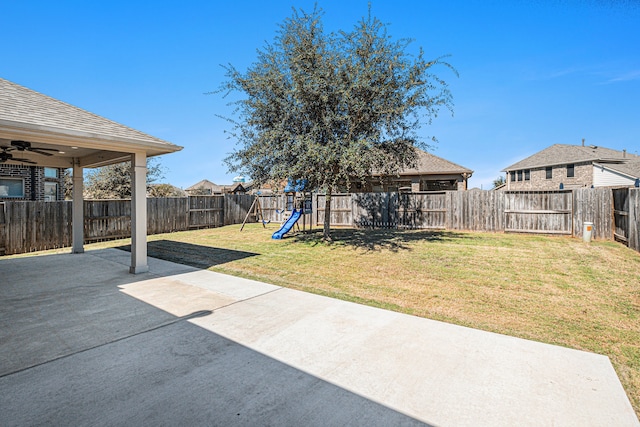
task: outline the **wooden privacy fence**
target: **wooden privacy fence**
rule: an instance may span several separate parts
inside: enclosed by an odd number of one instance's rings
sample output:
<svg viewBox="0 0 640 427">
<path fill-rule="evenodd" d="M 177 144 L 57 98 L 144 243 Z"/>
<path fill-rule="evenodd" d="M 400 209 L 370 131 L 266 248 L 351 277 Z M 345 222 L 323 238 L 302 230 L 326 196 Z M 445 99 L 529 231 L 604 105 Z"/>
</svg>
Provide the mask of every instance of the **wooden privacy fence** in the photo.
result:
<svg viewBox="0 0 640 427">
<path fill-rule="evenodd" d="M 337 194 L 331 196 L 331 225 L 337 227 L 432 229 L 560 234 L 582 237 L 584 222 L 593 222 L 593 238 L 613 240 L 616 226 L 616 234 L 626 236 L 630 247 L 640 250 L 637 245 L 638 213 L 638 189 L 585 188 L 573 190 L 520 192 L 514 191 L 462 191 L 418 193 L 371 193 Z M 281 212 L 287 205 L 286 195 L 259 196 L 266 217 L 273 221 L 281 221 Z M 317 226 L 322 226 L 325 215 L 325 195 L 313 195 L 313 210 L 311 222 Z M 616 193 L 626 193 L 628 200 L 621 209 L 628 205 L 629 213 L 618 213 L 615 218 L 625 218 L 626 222 L 614 221 L 614 199 Z"/>
<path fill-rule="evenodd" d="M 336 194 L 331 197 L 331 226 L 338 227 L 431 229 L 560 234 L 582 237 L 584 221 L 594 223 L 593 237 L 599 239 L 615 239 L 640 252 L 640 189 L 620 189 L 598 188 L 544 192 L 477 191 L 425 193 L 374 193 Z M 72 202 L 0 202 L 0 253 L 11 254 L 71 246 Z M 147 198 L 148 234 L 153 234 L 242 223 L 255 197 L 248 195 L 225 195 L 221 196 L 197 196 L 186 198 Z M 131 205 L 129 200 L 102 200 L 98 201 L 85 201 L 85 238 L 86 242 L 126 237 L 131 235 Z M 295 201 L 284 195 L 259 196 L 265 219 L 277 222 L 283 221 L 283 213 Z M 313 195 L 311 214 L 305 216 L 306 223 L 318 226 L 323 225 L 325 212 L 325 195 Z"/>
<path fill-rule="evenodd" d="M 640 218 L 640 189 L 632 189 L 628 191 L 623 191 L 626 189 L 613 189 L 613 213 L 614 239 L 630 247 L 640 251 L 640 223 L 637 219 Z"/>
<path fill-rule="evenodd" d="M 628 245 L 629 241 L 629 219 L 630 205 L 629 206 L 630 199 L 630 192 L 625 189 L 613 189 L 613 207 L 614 229 L 614 239 Z"/>
<path fill-rule="evenodd" d="M 263 216 L 265 220 L 270 221 L 277 222 L 281 222 L 283 219 L 283 214 L 287 203 L 286 196 L 282 195 L 266 195 L 264 196 L 259 196 L 259 199 Z"/>
<path fill-rule="evenodd" d="M 0 254 L 13 254 L 72 246 L 72 201 L 46 202 L 21 202 L 0 202 Z M 222 196 L 203 196 L 176 198 L 147 198 L 147 235 L 187 230 L 193 228 L 216 227 L 232 224 L 241 223 L 255 196 L 247 195 L 226 195 Z M 84 204 L 84 228 L 85 242 L 91 242 L 131 237 L 131 200 L 86 200 Z"/>
<path fill-rule="evenodd" d="M 7 231 L 5 212 L 5 203 L 0 201 L 0 255 L 5 254 L 6 236 L 6 229 Z"/>
<path fill-rule="evenodd" d="M 640 188 L 636 188 L 629 191 L 629 218 L 628 222 L 629 226 L 629 233 L 628 246 L 640 252 Z"/>
<path fill-rule="evenodd" d="M 504 230 L 508 232 L 523 232 L 572 235 L 573 231 L 573 191 L 568 191 L 525 193 L 521 194 L 507 191 L 504 194 Z"/>
<path fill-rule="evenodd" d="M 188 198 L 189 205 L 188 208 L 188 228 L 200 228 L 209 227 L 215 224 L 224 225 L 224 200 L 222 197 L 200 196 L 192 196 Z"/>
<path fill-rule="evenodd" d="M 89 200 L 84 202 L 84 230 L 85 242 L 90 242 L 131 237 L 131 204 L 129 200 Z M 188 198 L 147 198 L 147 234 L 157 234 L 185 230 L 189 228 L 188 208 L 189 204 Z M 71 206 L 71 202 L 48 202 L 51 203 L 64 203 Z M 68 225 L 68 233 L 71 229 L 70 219 Z"/>
<path fill-rule="evenodd" d="M 1 225 L 0 232 L 0 254 L 13 254 L 39 250 L 71 246 L 71 229 L 72 207 L 70 202 L 5 202 L 0 204 L 1 211 L 0 216 Z"/>
</svg>

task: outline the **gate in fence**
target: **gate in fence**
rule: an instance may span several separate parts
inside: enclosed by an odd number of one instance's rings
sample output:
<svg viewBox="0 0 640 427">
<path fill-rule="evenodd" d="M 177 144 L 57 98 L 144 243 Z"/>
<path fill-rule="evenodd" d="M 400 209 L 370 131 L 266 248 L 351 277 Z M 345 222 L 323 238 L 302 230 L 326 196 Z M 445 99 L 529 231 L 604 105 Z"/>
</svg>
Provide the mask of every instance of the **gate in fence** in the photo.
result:
<svg viewBox="0 0 640 427">
<path fill-rule="evenodd" d="M 622 188 L 618 189 L 613 189 L 613 199 L 614 209 L 613 213 L 614 221 L 614 239 L 628 246 L 629 244 L 629 209 L 630 211 L 629 198 L 630 192 L 628 188 Z"/>
<path fill-rule="evenodd" d="M 552 191 L 514 192 L 504 191 L 504 231 L 509 232 L 518 232 L 550 234 L 560 234 L 573 235 L 573 192 L 568 190 Z"/>
</svg>

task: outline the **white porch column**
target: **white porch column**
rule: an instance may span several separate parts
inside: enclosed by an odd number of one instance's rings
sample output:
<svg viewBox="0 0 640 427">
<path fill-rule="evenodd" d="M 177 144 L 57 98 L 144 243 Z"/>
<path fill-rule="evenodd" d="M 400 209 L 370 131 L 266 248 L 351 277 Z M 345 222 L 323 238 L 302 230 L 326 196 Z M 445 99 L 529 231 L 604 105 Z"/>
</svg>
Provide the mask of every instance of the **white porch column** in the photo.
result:
<svg viewBox="0 0 640 427">
<path fill-rule="evenodd" d="M 146 190 L 146 152 L 137 152 L 132 155 L 132 179 L 131 220 L 132 233 L 130 273 L 135 274 L 143 273 L 149 271 L 147 260 L 147 213 Z"/>
<path fill-rule="evenodd" d="M 78 159 L 73 159 L 72 195 L 73 199 L 72 204 L 72 253 L 84 253 L 84 229 L 83 176 L 83 169 L 79 164 Z"/>
</svg>

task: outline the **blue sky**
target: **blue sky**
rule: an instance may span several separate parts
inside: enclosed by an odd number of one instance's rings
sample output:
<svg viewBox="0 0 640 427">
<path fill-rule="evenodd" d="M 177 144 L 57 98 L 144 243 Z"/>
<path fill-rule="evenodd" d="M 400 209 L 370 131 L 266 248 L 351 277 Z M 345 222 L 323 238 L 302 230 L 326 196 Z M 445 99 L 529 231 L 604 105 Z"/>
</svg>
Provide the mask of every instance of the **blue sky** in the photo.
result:
<svg viewBox="0 0 640 427">
<path fill-rule="evenodd" d="M 459 71 L 459 78 L 444 67 L 436 71 L 449 83 L 454 99 L 454 116 L 445 111 L 420 133 L 439 138 L 431 152 L 475 171 L 469 186 L 488 189 L 504 167 L 555 143 L 579 144 L 584 137 L 587 143 L 640 153 L 640 2 L 587 0 L 439 1 L 372 0 L 373 14 L 388 25 L 391 37 L 415 39 L 413 47 L 423 46 L 428 59 L 450 54 L 448 61 Z M 185 188 L 204 178 L 219 184 L 230 183 L 234 176 L 221 161 L 235 146 L 223 131 L 229 125 L 216 115 L 231 115 L 226 99 L 205 93 L 216 89 L 225 76 L 221 64 L 229 63 L 244 71 L 256 58 L 256 51 L 274 38 L 279 23 L 291 14 L 291 7 L 312 10 L 315 1 L 165 1 L 145 2 L 113 0 L 109 2 L 1 0 L 0 76 L 53 97 L 184 147 L 183 151 L 162 157 L 166 182 Z M 367 0 L 317 2 L 325 10 L 324 23 L 327 31 L 350 29 L 367 11 Z"/>
</svg>

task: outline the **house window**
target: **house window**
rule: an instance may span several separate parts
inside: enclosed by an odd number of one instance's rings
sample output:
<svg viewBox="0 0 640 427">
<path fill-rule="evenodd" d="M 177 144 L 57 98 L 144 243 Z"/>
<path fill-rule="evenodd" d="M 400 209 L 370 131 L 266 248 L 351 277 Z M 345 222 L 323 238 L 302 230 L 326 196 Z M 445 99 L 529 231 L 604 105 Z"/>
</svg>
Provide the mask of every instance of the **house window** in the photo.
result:
<svg viewBox="0 0 640 427">
<path fill-rule="evenodd" d="M 44 170 L 44 176 L 47 178 L 58 178 L 58 170 L 57 168 L 53 168 L 45 167 Z"/>
<path fill-rule="evenodd" d="M 522 181 L 523 179 L 523 172 L 524 171 L 521 170 L 517 171 L 517 179 L 518 181 Z"/>
<path fill-rule="evenodd" d="M 24 187 L 24 183 L 23 179 L 19 178 L 0 178 L 0 197 L 15 197 L 20 198 L 25 197 Z"/>
<path fill-rule="evenodd" d="M 567 177 L 574 177 L 575 171 L 575 169 L 574 164 L 568 164 L 567 167 Z"/>
<path fill-rule="evenodd" d="M 515 171 L 511 171 L 510 174 L 511 182 L 515 182 L 516 178 L 516 173 Z"/>
<path fill-rule="evenodd" d="M 550 166 L 545 168 L 546 175 L 546 179 L 552 179 L 552 167 Z"/>
<path fill-rule="evenodd" d="M 54 182 L 45 182 L 44 187 L 45 192 L 44 196 L 44 200 L 47 201 L 57 201 L 58 183 Z"/>
<path fill-rule="evenodd" d="M 524 179 L 525 181 L 529 181 L 530 179 L 530 170 L 525 170 L 524 173 Z"/>
</svg>

